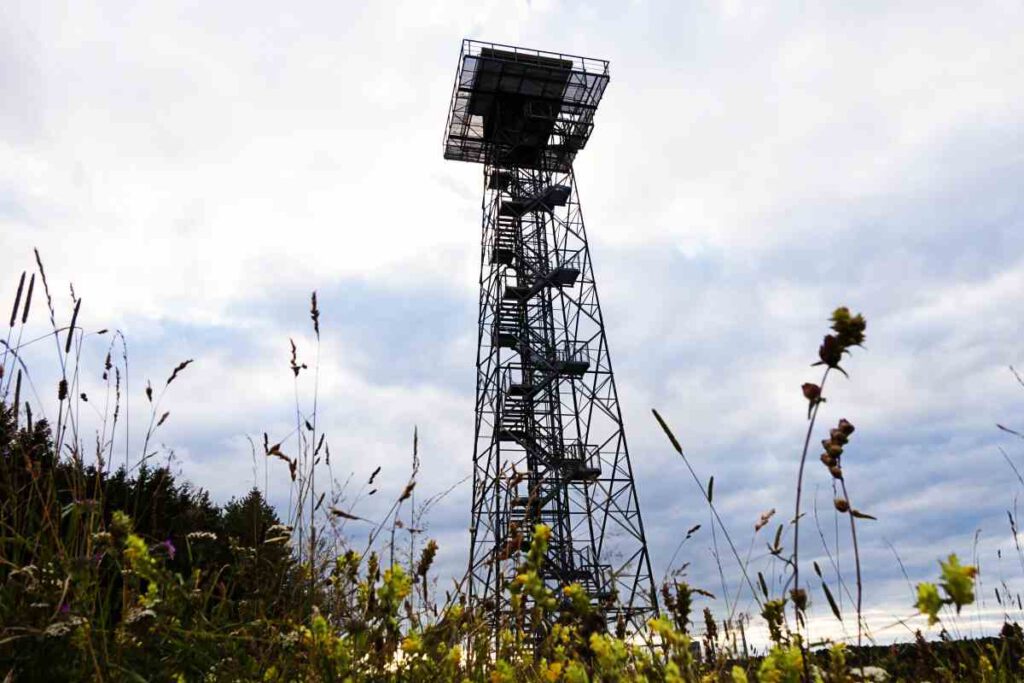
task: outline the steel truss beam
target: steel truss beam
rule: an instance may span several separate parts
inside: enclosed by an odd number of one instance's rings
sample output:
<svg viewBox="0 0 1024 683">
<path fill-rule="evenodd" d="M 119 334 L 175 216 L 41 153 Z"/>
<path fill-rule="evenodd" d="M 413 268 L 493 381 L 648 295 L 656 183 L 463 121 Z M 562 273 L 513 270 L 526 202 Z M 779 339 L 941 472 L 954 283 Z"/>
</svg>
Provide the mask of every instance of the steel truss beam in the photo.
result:
<svg viewBox="0 0 1024 683">
<path fill-rule="evenodd" d="M 611 629 L 623 634 L 646 634 L 646 623 L 657 611 L 652 574 L 586 234 L 572 167 L 526 168 L 489 164 L 484 169 L 475 438 L 469 591 L 470 604 L 488 609 L 495 632 L 512 614 L 507 585 L 516 575 L 536 523 L 548 525 L 552 532 L 542 580 L 556 592 L 573 582 L 582 586 Z"/>
</svg>

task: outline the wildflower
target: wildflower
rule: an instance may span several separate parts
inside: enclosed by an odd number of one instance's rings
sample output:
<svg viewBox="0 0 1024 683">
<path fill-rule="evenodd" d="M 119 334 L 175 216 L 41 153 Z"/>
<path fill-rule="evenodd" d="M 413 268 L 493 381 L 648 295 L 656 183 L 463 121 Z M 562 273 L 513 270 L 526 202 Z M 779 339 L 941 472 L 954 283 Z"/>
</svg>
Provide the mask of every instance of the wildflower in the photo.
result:
<svg viewBox="0 0 1024 683">
<path fill-rule="evenodd" d="M 820 455 L 821 461 L 829 471 L 833 478 L 839 480 L 844 479 L 840 462 L 840 458 L 844 451 L 843 446 L 848 443 L 849 437 L 854 430 L 853 425 L 843 418 L 835 428 L 831 429 L 829 438 L 821 441 L 825 452 Z M 840 509 L 840 504 L 836 503 L 841 512 L 846 512 Z"/>
<path fill-rule="evenodd" d="M 807 594 L 805 590 L 801 588 L 795 588 L 790 591 L 790 595 L 794 605 L 799 611 L 806 611 L 807 607 Z"/>
<path fill-rule="evenodd" d="M 762 661 L 758 671 L 758 680 L 775 682 L 794 681 L 803 680 L 805 673 L 803 650 L 796 644 L 792 645 L 773 647 Z"/>
<path fill-rule="evenodd" d="M 831 335 L 826 335 L 819 349 L 819 357 L 820 361 L 814 365 L 823 364 L 830 368 L 838 368 L 841 360 L 844 349 L 835 336 Z"/>
<path fill-rule="evenodd" d="M 426 577 L 437 553 L 438 545 L 434 540 L 430 540 L 424 548 L 422 552 L 416 568 L 416 574 L 421 577 Z"/>
<path fill-rule="evenodd" d="M 406 486 L 398 500 L 398 502 L 402 502 L 410 497 L 415 487 L 416 483 L 415 481 L 410 481 Z"/>
<path fill-rule="evenodd" d="M 830 440 L 823 440 L 822 445 L 826 453 L 834 457 L 842 456 L 843 450 L 842 446 Z"/>
<path fill-rule="evenodd" d="M 848 441 L 848 435 L 846 434 L 837 427 L 830 430 L 830 434 L 829 439 L 830 441 L 839 445 L 845 445 Z"/>
<path fill-rule="evenodd" d="M 155 611 L 148 608 L 132 607 L 127 612 L 123 620 L 125 624 L 131 624 L 150 619 L 155 619 L 157 615 Z"/>
<path fill-rule="evenodd" d="M 776 511 L 774 507 L 766 512 L 762 513 L 758 521 L 755 525 L 755 533 L 767 525 L 770 520 L 774 515 Z"/>
<path fill-rule="evenodd" d="M 75 616 L 64 620 L 55 622 L 49 625 L 43 632 L 44 637 L 61 637 L 70 633 L 80 626 L 86 623 L 85 619 L 79 616 Z"/>
<path fill-rule="evenodd" d="M 945 562 L 940 562 L 941 570 L 941 586 L 949 597 L 949 602 L 955 605 L 958 614 L 964 605 L 968 605 L 974 602 L 974 581 L 977 574 L 977 568 L 969 565 L 961 565 L 956 554 L 951 554 Z"/>
<path fill-rule="evenodd" d="M 809 402 L 814 403 L 819 402 L 821 395 L 821 387 L 812 383 L 804 383 L 802 386 L 802 391 L 804 396 Z"/>
<path fill-rule="evenodd" d="M 157 547 L 163 549 L 166 553 L 169 559 L 173 560 L 176 553 L 176 549 L 172 542 L 170 538 L 169 538 L 164 541 L 158 544 Z"/>
<path fill-rule="evenodd" d="M 832 328 L 836 333 L 837 339 L 844 348 L 862 345 L 865 339 L 866 322 L 861 314 L 852 317 L 847 307 L 840 307 L 835 310 L 831 319 L 833 323 Z"/>
<path fill-rule="evenodd" d="M 402 651 L 407 655 L 414 655 L 419 653 L 422 649 L 422 640 L 419 635 L 415 633 L 411 633 L 402 640 L 401 647 Z"/>
<path fill-rule="evenodd" d="M 783 640 L 783 633 L 785 602 L 785 599 L 767 600 L 763 605 L 761 615 L 767 623 L 771 641 L 776 644 L 780 644 Z"/>
<path fill-rule="evenodd" d="M 129 533 L 132 527 L 132 520 L 128 515 L 119 510 L 113 512 L 111 528 L 112 528 L 114 534 L 121 535 Z"/>
<path fill-rule="evenodd" d="M 819 385 L 811 383 L 804 383 L 802 386 L 802 392 L 808 403 L 808 417 L 810 417 L 812 411 L 818 404 L 824 402 L 825 400 L 821 395 L 821 388 Z"/>
<path fill-rule="evenodd" d="M 563 662 L 552 662 L 542 664 L 542 674 L 543 680 L 553 683 L 557 682 L 561 678 L 563 671 Z"/>
<path fill-rule="evenodd" d="M 928 617 L 929 627 L 939 621 L 938 617 L 938 613 L 942 606 L 943 602 L 939 595 L 937 587 L 931 583 L 926 582 L 917 584 L 917 599 L 915 606 L 920 612 Z"/>
</svg>

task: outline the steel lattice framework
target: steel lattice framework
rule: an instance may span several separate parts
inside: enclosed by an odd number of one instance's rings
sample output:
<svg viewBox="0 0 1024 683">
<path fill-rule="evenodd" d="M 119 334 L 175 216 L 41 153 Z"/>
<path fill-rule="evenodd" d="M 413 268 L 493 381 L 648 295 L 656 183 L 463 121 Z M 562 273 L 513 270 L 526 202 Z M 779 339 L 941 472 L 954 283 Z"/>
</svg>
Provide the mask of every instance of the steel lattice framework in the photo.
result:
<svg viewBox="0 0 1024 683">
<path fill-rule="evenodd" d="M 554 590 L 575 583 L 581 585 L 611 628 L 623 633 L 642 633 L 657 607 L 649 559 L 572 162 L 589 137 L 595 110 L 608 81 L 608 62 L 466 40 L 463 44 L 445 139 L 445 158 L 484 164 L 483 209 L 469 591 L 470 602 L 489 611 L 496 629 L 510 611 L 506 586 L 515 576 L 535 524 L 543 523 L 552 530 L 542 578 Z"/>
</svg>

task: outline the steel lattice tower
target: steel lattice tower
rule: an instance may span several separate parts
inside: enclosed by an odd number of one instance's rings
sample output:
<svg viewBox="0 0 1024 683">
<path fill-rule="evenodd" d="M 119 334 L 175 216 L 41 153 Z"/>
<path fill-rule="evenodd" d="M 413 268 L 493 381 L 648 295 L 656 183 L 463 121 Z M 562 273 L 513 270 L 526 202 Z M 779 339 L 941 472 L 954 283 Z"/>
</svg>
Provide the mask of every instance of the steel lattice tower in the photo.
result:
<svg viewBox="0 0 1024 683">
<path fill-rule="evenodd" d="M 609 80 L 607 61 L 465 40 L 462 47 L 444 143 L 444 158 L 484 164 L 484 177 L 471 538 L 468 594 L 471 604 L 489 611 L 496 627 L 510 610 L 506 585 L 515 575 L 536 523 L 546 524 L 552 531 L 542 579 L 553 589 L 580 583 L 613 631 L 642 634 L 657 608 L 648 553 L 572 164 L 591 133 L 595 111 Z"/>
</svg>

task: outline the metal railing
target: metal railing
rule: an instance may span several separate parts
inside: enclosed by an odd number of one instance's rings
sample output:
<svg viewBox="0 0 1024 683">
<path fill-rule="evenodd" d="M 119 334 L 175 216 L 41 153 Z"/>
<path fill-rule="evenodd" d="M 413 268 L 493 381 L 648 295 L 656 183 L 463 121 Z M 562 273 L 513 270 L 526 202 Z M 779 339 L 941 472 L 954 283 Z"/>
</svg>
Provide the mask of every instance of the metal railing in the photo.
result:
<svg viewBox="0 0 1024 683">
<path fill-rule="evenodd" d="M 573 363 L 585 364 L 589 365 L 591 362 L 591 355 L 589 347 L 584 344 L 566 341 L 556 347 L 554 360 L 557 364 L 562 365 Z"/>
</svg>

